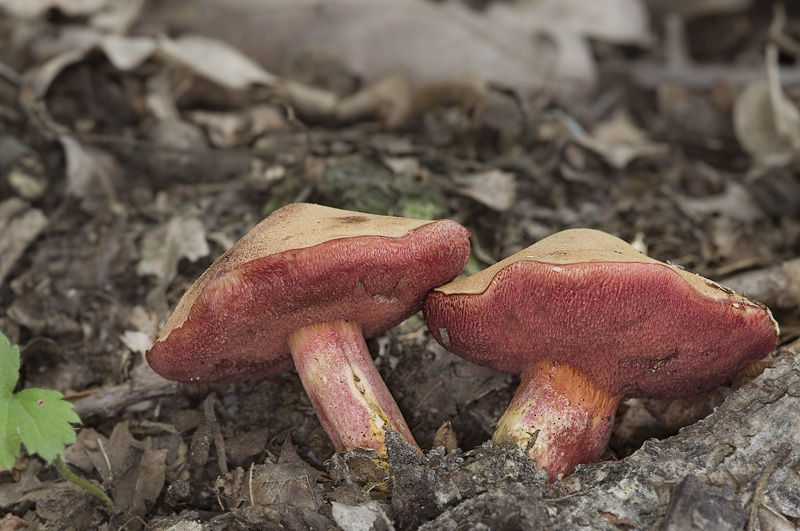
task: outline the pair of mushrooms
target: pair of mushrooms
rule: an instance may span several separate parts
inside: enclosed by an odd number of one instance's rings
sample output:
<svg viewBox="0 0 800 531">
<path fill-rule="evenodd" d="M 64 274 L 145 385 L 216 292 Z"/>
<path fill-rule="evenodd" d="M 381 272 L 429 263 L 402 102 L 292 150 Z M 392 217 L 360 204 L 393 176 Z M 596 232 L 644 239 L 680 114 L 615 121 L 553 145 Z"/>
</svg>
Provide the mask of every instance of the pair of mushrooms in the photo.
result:
<svg viewBox="0 0 800 531">
<path fill-rule="evenodd" d="M 505 372 L 521 374 L 522 383 L 492 436 L 496 443 L 514 442 L 555 480 L 571 473 L 577 464 L 600 460 L 609 438 L 617 405 L 623 397 L 681 397 L 704 392 L 732 378 L 744 365 L 771 352 L 777 343 L 778 327 L 768 310 L 704 278 L 646 257 L 618 238 L 594 230 L 576 229 L 557 233 L 475 275 L 444 285 L 458 275 L 469 257 L 469 231 L 451 220 L 423 221 L 348 212 L 312 204 L 292 204 L 273 213 L 217 260 L 185 294 L 146 358 L 156 372 L 169 379 L 197 382 L 239 381 L 272 376 L 295 367 L 321 423 L 338 453 L 368 447 L 385 456 L 384 436 L 389 426 L 415 447 L 414 437 L 375 367 L 364 339 L 387 330 L 422 308 L 432 335 L 447 349 L 468 360 Z"/>
</svg>

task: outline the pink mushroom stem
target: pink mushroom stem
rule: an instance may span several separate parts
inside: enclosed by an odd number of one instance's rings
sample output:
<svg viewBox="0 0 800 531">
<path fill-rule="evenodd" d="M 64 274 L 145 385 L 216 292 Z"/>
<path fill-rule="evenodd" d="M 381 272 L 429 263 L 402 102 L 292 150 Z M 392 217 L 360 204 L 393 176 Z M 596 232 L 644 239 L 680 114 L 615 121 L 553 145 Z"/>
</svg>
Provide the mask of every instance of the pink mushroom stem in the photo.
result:
<svg viewBox="0 0 800 531">
<path fill-rule="evenodd" d="M 500 419 L 493 437 L 496 444 L 511 443 L 515 444 L 541 467 L 545 469 L 553 482 L 570 474 L 578 464 L 596 462 L 603 456 L 613 426 L 615 413 L 622 397 L 600 388 L 586 375 L 566 365 L 549 360 L 541 360 L 528 365 L 523 372 L 521 383 L 510 404 Z"/>
<path fill-rule="evenodd" d="M 375 449 L 379 456 L 386 457 L 384 438 L 389 427 L 398 433 L 411 445 L 418 447 L 396 403 L 378 372 L 367 347 L 360 323 L 351 321 L 335 320 L 328 322 L 313 324 L 296 330 L 288 336 L 288 344 L 303 386 L 322 425 L 330 437 L 337 452 L 345 452 L 355 448 Z"/>
</svg>

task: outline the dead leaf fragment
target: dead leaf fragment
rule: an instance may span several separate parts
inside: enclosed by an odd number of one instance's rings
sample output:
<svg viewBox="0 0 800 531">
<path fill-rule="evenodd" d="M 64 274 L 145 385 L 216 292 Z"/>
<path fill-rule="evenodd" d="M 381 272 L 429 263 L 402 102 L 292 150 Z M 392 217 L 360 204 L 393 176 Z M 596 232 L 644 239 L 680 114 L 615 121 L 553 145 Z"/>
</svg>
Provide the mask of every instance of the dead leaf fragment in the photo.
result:
<svg viewBox="0 0 800 531">
<path fill-rule="evenodd" d="M 337 106 L 336 110 L 337 118 L 346 122 L 360 120 L 377 117 L 388 127 L 397 127 L 407 120 L 412 110 L 413 98 L 411 88 L 405 75 L 401 73 L 396 73 L 386 77 L 359 91 L 342 99 Z"/>
<path fill-rule="evenodd" d="M 105 7 L 111 0 L 0 0 L 0 8 L 17 17 L 24 18 L 34 18 L 40 16 L 50 9 L 57 9 L 68 15 L 73 16 L 88 15 L 96 12 Z"/>
<path fill-rule="evenodd" d="M 119 34 L 126 33 L 138 19 L 145 2 L 145 0 L 110 0 L 105 8 L 95 13 L 90 17 L 89 24 L 93 27 L 110 33 Z"/>
<path fill-rule="evenodd" d="M 28 527 L 27 523 L 22 519 L 8 512 L 0 521 L 0 531 L 18 531 L 24 529 Z"/>
<path fill-rule="evenodd" d="M 164 225 L 160 226 L 149 232 L 143 237 L 140 249 L 142 258 L 137 265 L 137 272 L 140 276 L 153 275 L 163 282 L 169 283 L 176 275 L 178 262 L 184 258 L 195 261 L 208 255 L 210 251 L 206 238 L 205 227 L 200 219 L 192 216 L 177 215 L 171 219 Z"/>
<path fill-rule="evenodd" d="M 331 501 L 332 515 L 335 522 L 344 531 L 374 531 L 394 529 L 383 505 L 375 501 L 371 501 L 355 506 L 346 505 L 335 501 Z"/>
<path fill-rule="evenodd" d="M 445 421 L 436 432 L 433 439 L 432 448 L 443 447 L 447 455 L 459 447 L 456 434 L 450 421 Z"/>
<path fill-rule="evenodd" d="M 639 0 L 596 0 L 588 3 L 583 0 L 522 0 L 511 3 L 492 3 L 486 13 L 489 18 L 501 19 L 514 26 L 524 29 L 532 34 L 543 31 L 582 36 L 613 43 L 646 45 L 652 39 L 648 12 L 645 5 Z"/>
<path fill-rule="evenodd" d="M 275 85 L 277 78 L 265 70 L 255 61 L 251 59 L 237 49 L 223 41 L 197 35 L 186 35 L 176 39 L 159 38 L 159 48 L 161 53 L 167 57 L 190 68 L 195 72 L 212 81 L 224 87 L 235 89 L 242 89 L 247 88 L 252 84 Z"/>
<path fill-rule="evenodd" d="M 114 497 L 115 504 L 121 508 L 127 509 L 124 514 L 124 521 L 130 521 L 134 528 L 142 529 L 142 525 L 135 526 L 132 519 L 136 517 L 143 517 L 148 512 L 148 506 L 152 506 L 157 500 L 165 481 L 166 473 L 166 449 L 153 450 L 152 445 L 152 440 L 149 438 L 140 444 L 140 450 L 133 454 L 133 462 L 129 468 L 118 475 L 115 482 Z"/>
<path fill-rule="evenodd" d="M 527 93 L 545 88 L 558 89 L 558 96 L 567 98 L 588 93 L 596 81 L 596 70 L 586 47 L 584 56 L 587 60 L 563 62 L 552 43 L 534 39 L 527 31 L 499 20 L 495 21 L 453 2 L 443 6 L 417 0 L 388 0 L 363 2 L 340 0 L 321 3 L 316 0 L 266 0 L 258 2 L 247 0 L 194 0 L 158 5 L 145 16 L 156 22 L 174 23 L 180 19 L 180 26 L 194 32 L 226 39 L 273 72 L 282 72 L 287 57 L 318 50 L 337 59 L 367 86 L 402 71 L 415 92 L 427 87 L 455 85 L 484 86 L 494 83 Z"/>
<path fill-rule="evenodd" d="M 669 150 L 669 146 L 651 141 L 643 130 L 635 125 L 625 110 L 620 109 L 612 114 L 608 120 L 598 123 L 593 129 L 590 135 L 577 135 L 576 140 L 583 146 L 602 156 L 611 166 L 617 169 L 624 169 L 632 160 L 642 157 L 649 157 L 666 154 Z"/>
<path fill-rule="evenodd" d="M 201 220 L 195 217 L 178 215 L 165 224 L 160 226 L 145 234 L 140 245 L 140 254 L 142 258 L 137 265 L 137 274 L 141 276 L 153 275 L 157 278 L 157 283 L 148 295 L 148 301 L 151 309 L 157 313 L 164 313 L 166 309 L 166 289 L 177 273 L 178 263 L 184 258 L 194 261 L 206 256 L 211 252 L 207 241 L 205 228 Z"/>
<path fill-rule="evenodd" d="M 113 485 L 111 492 L 122 522 L 127 523 L 127 528 L 139 530 L 143 527 L 141 519 L 147 512 L 148 506 L 155 503 L 165 482 L 167 449 L 153 450 L 151 438 L 140 441 L 136 440 L 129 431 L 129 421 L 122 421 L 115 426 L 109 439 L 97 433 L 95 438 L 83 438 L 84 451 L 103 480 Z"/>
<path fill-rule="evenodd" d="M 504 211 L 509 209 L 516 203 L 516 179 L 514 174 L 496 169 L 472 174 L 452 176 L 452 179 L 456 186 L 456 191 L 462 195 L 469 197 L 496 211 Z"/>
<path fill-rule="evenodd" d="M 284 130 L 288 127 L 285 117 L 274 105 L 258 105 L 236 112 L 192 111 L 186 113 L 189 120 L 205 129 L 213 145 L 226 148 L 244 145 L 250 142 L 257 136 Z"/>
<path fill-rule="evenodd" d="M 736 100 L 733 113 L 735 133 L 744 150 L 762 164 L 780 164 L 800 149 L 800 110 L 785 94 L 781 86 L 778 67 L 777 50 L 774 45 L 767 45 L 767 78 L 748 85 Z"/>
<path fill-rule="evenodd" d="M 0 203 L 0 286 L 2 286 L 6 277 L 15 263 L 30 245 L 41 233 L 47 225 L 48 220 L 41 210 L 33 208 L 26 202 L 17 198 L 11 198 Z"/>
<path fill-rule="evenodd" d="M 764 268 L 738 274 L 727 278 L 722 281 L 724 285 L 736 291 L 773 309 L 790 310 L 800 308 L 800 257 Z"/>
<path fill-rule="evenodd" d="M 230 507 L 276 505 L 286 505 L 316 512 L 322 505 L 322 489 L 304 467 L 290 464 L 268 463 L 263 465 L 254 465 L 247 471 L 239 467 L 232 472 L 221 476 L 216 483 L 216 487 L 222 500 Z"/>
<path fill-rule="evenodd" d="M 85 146 L 74 137 L 62 134 L 59 138 L 66 156 L 67 193 L 79 199 L 84 210 L 95 214 L 109 210 L 114 211 L 120 208 L 116 197 L 116 182 L 120 179 L 121 171 L 115 159 L 107 153 L 93 146 Z"/>
<path fill-rule="evenodd" d="M 740 184 L 732 182 L 727 184 L 722 193 L 696 198 L 682 197 L 676 198 L 679 208 L 687 215 L 696 220 L 711 219 L 718 217 L 724 217 L 750 226 L 764 217 L 764 213 L 748 190 Z"/>
<path fill-rule="evenodd" d="M 109 61 L 117 68 L 124 71 L 132 70 L 143 64 L 158 48 L 156 41 L 148 37 L 142 37 L 115 35 L 107 35 L 99 42 L 99 46 L 105 54 Z"/>
</svg>

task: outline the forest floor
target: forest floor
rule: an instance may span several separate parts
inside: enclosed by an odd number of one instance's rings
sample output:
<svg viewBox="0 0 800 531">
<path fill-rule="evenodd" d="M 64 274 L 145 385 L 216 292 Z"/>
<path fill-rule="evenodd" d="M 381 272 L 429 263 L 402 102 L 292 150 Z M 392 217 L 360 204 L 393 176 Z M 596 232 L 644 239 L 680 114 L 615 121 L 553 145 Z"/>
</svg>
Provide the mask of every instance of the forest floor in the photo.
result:
<svg viewBox="0 0 800 531">
<path fill-rule="evenodd" d="M 501 522 L 509 528 L 569 527 L 554 510 L 526 520 L 521 515 L 541 499 L 565 498 L 581 489 L 573 483 L 549 486 L 519 451 L 487 444 L 520 379 L 472 364 L 447 352 L 431 337 L 420 314 L 367 343 L 425 455 L 408 454 L 396 440 L 390 444 L 390 474 L 369 468 L 359 453 L 336 456 L 294 371 L 266 380 L 229 384 L 176 384 L 154 374 L 143 359 L 178 300 L 209 265 L 263 218 L 282 205 L 300 201 L 377 214 L 458 221 L 473 233 L 469 275 L 563 228 L 589 227 L 612 233 L 652 256 L 716 280 L 770 307 L 782 330 L 779 350 L 723 387 L 696 398 L 673 401 L 639 399 L 623 401 L 603 463 L 581 467 L 581 475 L 644 452 L 668 452 L 658 443 L 710 414 L 739 388 L 783 375 L 762 371 L 794 356 L 800 327 L 800 147 L 800 10 L 764 2 L 668 2 L 629 0 L 550 2 L 357 2 L 263 1 L 0 0 L 0 330 L 22 349 L 22 387 L 57 389 L 74 405 L 83 422 L 65 458 L 74 471 L 101 486 L 116 502 L 112 509 L 61 478 L 56 469 L 23 452 L 12 471 L 0 471 L 0 529 L 343 529 L 490 528 Z M 797 447 L 782 458 L 779 495 L 765 501 L 760 530 L 800 525 L 800 485 Z M 648 528 L 665 519 L 675 479 L 635 517 L 600 510 L 582 523 L 616 529 Z M 475 502 L 506 493 L 530 501 L 512 520 Z M 753 502 L 757 471 L 726 490 L 742 512 Z M 458 485 L 458 495 L 445 496 L 444 485 Z M 763 451 L 782 452 L 779 439 Z"/>
</svg>

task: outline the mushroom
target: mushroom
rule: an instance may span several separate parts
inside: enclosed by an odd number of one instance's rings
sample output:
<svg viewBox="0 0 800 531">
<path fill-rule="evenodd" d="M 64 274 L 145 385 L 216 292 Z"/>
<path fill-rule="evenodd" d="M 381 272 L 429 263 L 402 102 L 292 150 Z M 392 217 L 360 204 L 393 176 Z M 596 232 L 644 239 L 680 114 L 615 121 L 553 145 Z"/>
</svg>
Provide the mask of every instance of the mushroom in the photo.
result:
<svg viewBox="0 0 800 531">
<path fill-rule="evenodd" d="M 385 455 L 384 436 L 389 426 L 410 444 L 417 445 L 394 400 L 375 367 L 364 338 L 379 334 L 420 310 L 427 291 L 454 278 L 468 261 L 470 232 L 452 220 L 426 221 L 351 212 L 312 204 L 290 204 L 267 217 L 210 266 L 182 297 L 159 337 L 146 355 L 149 365 L 164 378 L 186 382 L 230 382 L 270 377 L 295 367 L 319 419 L 338 453 L 358 448 L 375 449 L 379 455 Z"/>
<path fill-rule="evenodd" d="M 430 293 L 424 305 L 424 316 L 435 339 L 447 349 L 468 360 L 499 370 L 521 375 L 521 385 L 500 420 L 492 439 L 497 443 L 513 442 L 550 475 L 551 482 L 570 474 L 577 464 L 599 461 L 605 450 L 619 403 L 624 396 L 672 398 L 698 394 L 730 380 L 745 364 L 763 357 L 775 349 L 779 328 L 768 309 L 700 276 L 647 257 L 622 240 L 597 230 L 573 229 L 554 234 L 475 275 L 439 287 Z"/>
</svg>

